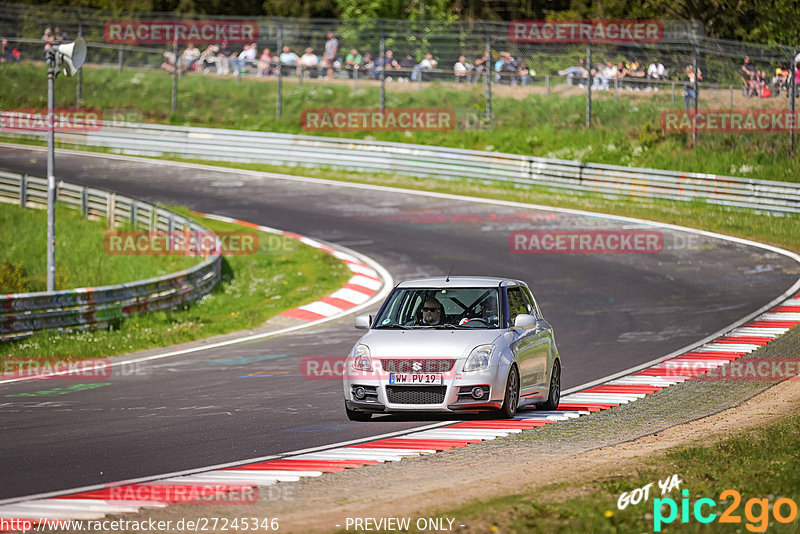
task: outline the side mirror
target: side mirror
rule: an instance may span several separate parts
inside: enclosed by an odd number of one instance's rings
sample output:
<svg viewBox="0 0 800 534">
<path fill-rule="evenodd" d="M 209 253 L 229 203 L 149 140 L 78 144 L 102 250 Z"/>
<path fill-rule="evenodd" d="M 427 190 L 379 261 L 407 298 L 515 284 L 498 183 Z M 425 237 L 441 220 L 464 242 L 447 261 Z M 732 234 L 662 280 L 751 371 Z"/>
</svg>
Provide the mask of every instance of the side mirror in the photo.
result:
<svg viewBox="0 0 800 534">
<path fill-rule="evenodd" d="M 520 314 L 515 318 L 514 325 L 514 329 L 529 329 L 537 326 L 537 321 L 535 317 L 531 315 L 527 314 Z"/>
<path fill-rule="evenodd" d="M 363 315 L 359 315 L 355 317 L 355 329 L 363 329 L 368 330 L 372 322 L 372 316 L 364 314 Z"/>
</svg>

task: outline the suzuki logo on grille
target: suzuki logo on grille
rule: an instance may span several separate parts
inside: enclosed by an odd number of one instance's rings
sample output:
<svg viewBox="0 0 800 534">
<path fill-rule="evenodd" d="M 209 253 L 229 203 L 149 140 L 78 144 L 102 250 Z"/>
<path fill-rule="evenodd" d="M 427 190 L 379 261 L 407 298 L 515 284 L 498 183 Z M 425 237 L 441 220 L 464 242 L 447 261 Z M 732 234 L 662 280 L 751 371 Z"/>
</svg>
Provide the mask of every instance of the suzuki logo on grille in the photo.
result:
<svg viewBox="0 0 800 534">
<path fill-rule="evenodd" d="M 414 361 L 412 365 L 412 368 L 413 372 L 418 372 L 422 371 L 422 362 L 418 361 Z"/>
</svg>

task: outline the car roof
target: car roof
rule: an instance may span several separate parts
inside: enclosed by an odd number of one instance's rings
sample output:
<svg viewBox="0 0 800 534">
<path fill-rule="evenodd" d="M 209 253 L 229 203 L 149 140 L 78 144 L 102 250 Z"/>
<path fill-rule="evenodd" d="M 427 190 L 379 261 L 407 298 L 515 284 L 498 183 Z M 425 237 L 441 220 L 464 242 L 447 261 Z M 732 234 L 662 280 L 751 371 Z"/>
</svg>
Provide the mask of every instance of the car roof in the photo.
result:
<svg viewBox="0 0 800 534">
<path fill-rule="evenodd" d="M 490 287 L 514 285 L 522 285 L 528 287 L 524 282 L 514 279 L 490 277 L 470 276 L 452 276 L 450 277 L 441 277 L 409 280 L 398 283 L 396 287 L 401 288 L 462 287 Z"/>
</svg>

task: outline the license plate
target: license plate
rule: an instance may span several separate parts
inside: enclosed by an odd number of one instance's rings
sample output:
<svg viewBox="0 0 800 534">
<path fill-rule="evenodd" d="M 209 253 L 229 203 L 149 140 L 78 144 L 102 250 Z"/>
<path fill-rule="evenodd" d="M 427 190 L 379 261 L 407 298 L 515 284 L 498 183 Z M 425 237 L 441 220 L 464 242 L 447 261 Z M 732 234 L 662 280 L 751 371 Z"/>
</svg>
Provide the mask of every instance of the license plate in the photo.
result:
<svg viewBox="0 0 800 534">
<path fill-rule="evenodd" d="M 401 373 L 390 373 L 389 378 L 389 384 L 443 384 L 443 377 L 441 373 L 427 373 L 423 374 Z"/>
</svg>

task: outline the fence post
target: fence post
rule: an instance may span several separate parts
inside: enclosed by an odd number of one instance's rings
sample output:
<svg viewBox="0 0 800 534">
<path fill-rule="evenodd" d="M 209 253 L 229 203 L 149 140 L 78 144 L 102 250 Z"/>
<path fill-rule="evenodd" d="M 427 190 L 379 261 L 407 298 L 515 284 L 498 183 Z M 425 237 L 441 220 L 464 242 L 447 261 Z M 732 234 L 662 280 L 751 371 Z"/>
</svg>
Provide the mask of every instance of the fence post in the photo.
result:
<svg viewBox="0 0 800 534">
<path fill-rule="evenodd" d="M 385 63 L 385 34 L 382 22 L 379 19 L 377 22 L 380 27 L 380 44 L 379 48 L 380 52 L 380 60 L 381 62 L 379 70 L 380 80 L 380 110 L 382 114 L 385 110 L 385 72 L 386 68 Z"/>
<path fill-rule="evenodd" d="M 671 102 L 673 109 L 675 105 L 675 91 L 676 85 L 674 81 L 672 81 L 671 84 Z"/>
<path fill-rule="evenodd" d="M 795 148 L 795 131 L 797 127 L 796 122 L 797 118 L 795 114 L 796 105 L 795 101 L 797 88 L 796 84 L 795 71 L 799 64 L 794 60 L 795 56 L 791 50 L 787 49 L 787 47 L 783 47 L 784 53 L 788 55 L 790 70 L 790 86 L 788 98 L 789 102 L 789 108 L 791 116 L 789 131 L 790 141 L 790 148 L 789 153 L 793 156 Z"/>
<path fill-rule="evenodd" d="M 358 83 L 358 79 L 359 65 L 354 65 L 354 66 L 351 72 L 352 72 L 353 78 L 353 91 L 357 90 Z"/>
<path fill-rule="evenodd" d="M 120 75 L 123 73 L 124 63 L 124 49 L 120 48 L 118 52 L 118 75 Z"/>
<path fill-rule="evenodd" d="M 22 174 L 20 182 L 20 207 L 25 209 L 27 202 L 27 174 Z"/>
<path fill-rule="evenodd" d="M 549 97 L 550 95 L 550 79 L 549 75 L 546 75 L 545 78 L 546 92 L 546 96 Z"/>
<path fill-rule="evenodd" d="M 77 76 L 76 95 L 76 107 L 80 108 L 82 104 L 82 65 L 78 70 Z M 79 8 L 74 8 L 78 19 L 78 37 L 82 37 L 82 20 Z"/>
<path fill-rule="evenodd" d="M 172 85 L 171 104 L 171 112 L 176 114 L 177 106 L 177 100 L 178 78 L 179 63 L 178 52 L 178 44 L 176 40 L 173 45 L 174 62 L 173 81 Z"/>
<path fill-rule="evenodd" d="M 486 49 L 487 59 L 484 65 L 485 81 L 484 79 L 486 104 L 485 109 L 485 115 L 486 129 L 491 125 L 493 113 L 492 110 L 492 79 L 493 75 L 491 51 L 491 35 L 488 28 L 484 22 L 484 28 L 486 35 Z"/>
<path fill-rule="evenodd" d="M 730 87 L 730 101 L 729 108 L 732 109 L 733 109 L 733 94 L 734 90 L 732 84 Z"/>
<path fill-rule="evenodd" d="M 697 45 L 693 43 L 693 64 L 694 80 L 693 84 L 694 96 L 694 114 L 692 123 L 693 137 L 693 146 L 697 141 L 697 117 L 699 98 L 698 62 L 698 50 Z"/>
<path fill-rule="evenodd" d="M 280 60 L 280 54 L 282 53 L 283 41 L 282 24 L 277 20 L 277 50 L 279 55 L 278 58 L 277 86 L 276 105 L 276 118 L 280 119 L 282 115 L 282 64 Z"/>
<path fill-rule="evenodd" d="M 592 51 L 591 42 L 587 42 L 587 56 L 586 65 L 588 73 L 587 83 L 586 106 L 586 119 L 585 124 L 586 128 L 590 128 L 591 124 L 592 104 L 592 89 L 593 77 L 591 72 L 592 66 Z"/>
<path fill-rule="evenodd" d="M 614 83 L 614 100 L 617 101 L 618 101 L 618 94 L 619 80 L 615 78 Z"/>
</svg>

